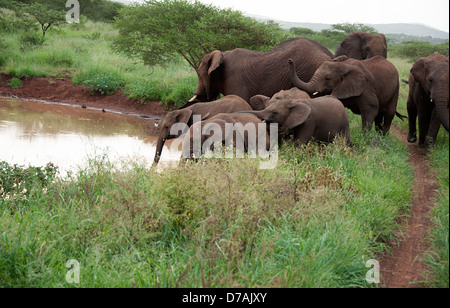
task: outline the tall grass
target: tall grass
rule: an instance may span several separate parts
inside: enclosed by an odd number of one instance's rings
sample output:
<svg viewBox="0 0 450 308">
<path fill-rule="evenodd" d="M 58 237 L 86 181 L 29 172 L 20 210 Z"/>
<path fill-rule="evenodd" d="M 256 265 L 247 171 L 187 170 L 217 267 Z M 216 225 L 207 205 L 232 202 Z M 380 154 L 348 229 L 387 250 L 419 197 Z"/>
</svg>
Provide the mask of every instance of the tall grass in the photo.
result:
<svg viewBox="0 0 450 308">
<path fill-rule="evenodd" d="M 351 115 L 355 147 L 347 148 L 343 139 L 327 146 L 314 144 L 296 149 L 289 141 L 282 144 L 278 166 L 273 170 L 260 170 L 258 161 L 253 159 L 207 160 L 186 164 L 158 173 L 153 169 L 130 163 L 130 171 L 122 171 L 103 159 L 93 160 L 90 166 L 66 178 L 60 178 L 30 189 L 33 193 L 27 198 L 0 198 L 0 282 L 1 286 L 71 287 L 64 278 L 68 270 L 65 265 L 69 259 L 76 259 L 81 265 L 80 287 L 373 287 L 365 281 L 365 263 L 385 248 L 385 242 L 392 238 L 397 228 L 397 219 L 406 212 L 411 200 L 410 186 L 413 181 L 405 147 L 393 137 L 384 138 L 374 133 L 367 135 L 361 133 L 360 117 Z"/>
</svg>

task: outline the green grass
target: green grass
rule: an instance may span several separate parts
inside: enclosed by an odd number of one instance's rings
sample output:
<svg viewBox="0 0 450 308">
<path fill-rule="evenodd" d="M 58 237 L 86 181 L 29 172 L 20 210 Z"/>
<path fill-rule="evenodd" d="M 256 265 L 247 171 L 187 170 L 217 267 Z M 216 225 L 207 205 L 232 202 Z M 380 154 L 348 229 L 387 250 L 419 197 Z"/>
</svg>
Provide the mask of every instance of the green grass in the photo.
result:
<svg viewBox="0 0 450 308">
<path fill-rule="evenodd" d="M 116 33 L 109 24 L 87 22 L 82 25 L 66 25 L 60 28 L 51 29 L 47 34 L 45 42 L 34 42 L 36 34 L 32 33 L 25 36 L 17 33 L 4 33 L 4 52 L 0 58 L 0 71 L 10 74 L 18 78 L 57 76 L 72 77 L 75 84 L 81 84 L 91 87 L 92 91 L 104 94 L 112 94 L 115 90 L 120 89 L 126 94 L 145 103 L 151 100 L 157 100 L 167 104 L 183 105 L 192 96 L 197 84 L 197 75 L 183 60 L 174 60 L 162 66 L 151 68 L 144 65 L 142 61 L 134 59 L 128 59 L 121 55 L 113 53 L 109 48 L 111 39 Z"/>
<path fill-rule="evenodd" d="M 374 287 L 365 281 L 365 262 L 384 250 L 397 229 L 397 219 L 406 213 L 411 200 L 410 186 L 413 181 L 405 147 L 393 137 L 384 138 L 374 133 L 362 135 L 359 117 L 351 115 L 355 147 L 347 148 L 342 140 L 328 146 L 312 144 L 300 149 L 287 142 L 282 145 L 278 167 L 273 170 L 260 170 L 258 161 L 250 159 L 208 160 L 187 164 L 159 173 L 152 169 L 130 163 L 131 169 L 123 172 L 103 159 L 93 160 L 88 168 L 68 177 L 35 184 L 26 197 L 16 194 L 0 199 L 0 285 L 7 287 L 71 287 L 64 278 L 68 270 L 65 265 L 70 258 L 81 263 L 80 287 Z"/>
<path fill-rule="evenodd" d="M 0 197 L 0 287 L 72 287 L 65 280 L 67 260 L 76 258 L 81 264 L 81 287 L 373 287 L 365 282 L 366 262 L 388 248 L 386 243 L 394 237 L 400 217 L 408 214 L 411 197 L 410 187 L 413 180 L 406 147 L 392 135 L 384 138 L 374 133 L 362 135 L 360 117 L 349 113 L 355 146 L 349 150 L 339 142 L 328 146 L 310 145 L 299 150 L 288 143 L 282 145 L 278 167 L 274 170 L 259 170 L 257 161 L 245 159 L 224 161 L 210 160 L 171 169 L 161 173 L 130 163 L 131 171 L 123 171 L 101 159 L 93 160 L 88 168 L 66 178 L 50 178 L 46 181 L 21 167 L 3 169 L 1 183 L 16 183 L 9 186 L 17 189 Z M 167 103 L 181 104 L 191 97 L 197 83 L 197 76 L 185 63 L 175 60 L 162 67 L 148 68 L 141 61 L 127 59 L 110 51 L 109 40 L 115 34 L 109 24 L 89 23 L 50 29 L 42 46 L 17 34 L 6 34 L 1 42 L 0 70 L 19 78 L 68 75 L 77 83 L 95 87 L 101 80 L 102 90 L 119 81 L 121 90 L 144 103 L 151 100 L 163 100 Z M 431 236 L 432 247 L 426 256 L 431 269 L 428 278 L 430 286 L 448 286 L 448 133 L 441 131 L 436 145 L 429 157 L 440 178 L 440 188 L 436 195 L 438 205 L 432 214 L 435 224 Z M 411 65 L 408 60 L 389 57 L 399 70 L 400 78 L 407 79 Z M 401 83 L 398 111 L 406 116 L 408 85 Z M 406 132 L 408 124 L 396 118 L 393 123 Z M 31 42 L 31 48 L 23 49 L 24 42 Z"/>
<path fill-rule="evenodd" d="M 431 164 L 433 172 L 437 173 L 439 188 L 435 195 L 436 205 L 431 214 L 431 218 L 434 224 L 430 237 L 431 247 L 427 254 L 426 260 L 429 266 L 426 274 L 427 278 L 427 282 L 430 287 L 444 287 L 448 288 L 449 284 L 449 186 L 449 134 L 441 127 L 436 143 L 427 156 Z M 394 58 L 389 60 L 397 67 L 401 79 L 408 79 L 410 69 L 412 65 L 409 60 L 405 59 Z M 400 94 L 397 110 L 404 115 L 408 115 L 406 105 L 409 88 L 410 87 L 401 81 L 400 86 Z M 408 132 L 408 120 L 400 121 L 397 117 L 393 123 L 404 132 Z"/>
</svg>

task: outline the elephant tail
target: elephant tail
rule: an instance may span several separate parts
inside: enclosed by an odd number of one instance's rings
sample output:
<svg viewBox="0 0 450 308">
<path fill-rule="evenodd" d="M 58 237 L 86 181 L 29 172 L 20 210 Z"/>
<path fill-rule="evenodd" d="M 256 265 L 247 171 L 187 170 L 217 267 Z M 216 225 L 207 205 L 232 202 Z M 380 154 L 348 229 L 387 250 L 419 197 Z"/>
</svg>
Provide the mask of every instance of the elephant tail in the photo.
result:
<svg viewBox="0 0 450 308">
<path fill-rule="evenodd" d="M 409 84 L 409 81 L 404 79 L 402 79 L 400 80 L 406 84 Z"/>
<path fill-rule="evenodd" d="M 405 120 L 403 119 L 407 119 L 407 116 L 405 116 L 397 112 L 396 111 L 396 116 L 399 118 L 403 121 Z"/>
</svg>

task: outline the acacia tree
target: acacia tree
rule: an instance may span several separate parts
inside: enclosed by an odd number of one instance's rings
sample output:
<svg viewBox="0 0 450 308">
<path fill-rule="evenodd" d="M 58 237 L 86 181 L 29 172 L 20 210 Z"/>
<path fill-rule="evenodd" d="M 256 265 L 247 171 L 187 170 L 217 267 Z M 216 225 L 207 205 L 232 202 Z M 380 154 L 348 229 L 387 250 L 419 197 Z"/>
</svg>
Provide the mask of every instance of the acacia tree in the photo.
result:
<svg viewBox="0 0 450 308">
<path fill-rule="evenodd" d="M 40 24 L 43 35 L 45 37 L 46 32 L 51 26 L 59 24 L 65 22 L 65 12 L 61 10 L 52 9 L 51 7 L 43 3 L 36 2 L 29 4 L 22 4 L 22 10 L 26 13 L 34 18 Z"/>
<path fill-rule="evenodd" d="M 217 49 L 225 51 L 239 47 L 257 50 L 264 50 L 272 47 L 287 38 L 288 33 L 273 22 L 260 22 L 245 16 L 241 12 L 228 9 L 222 9 L 196 1 L 192 2 L 187 0 L 166 0 L 162 1 L 150 0 L 142 4 L 136 3 L 121 10 L 114 24 L 115 28 L 120 32 L 113 42 L 113 48 L 117 51 L 124 53 L 129 56 L 139 58 L 149 65 L 160 64 L 177 54 L 184 58 L 192 68 L 196 69 L 205 54 Z"/>
</svg>

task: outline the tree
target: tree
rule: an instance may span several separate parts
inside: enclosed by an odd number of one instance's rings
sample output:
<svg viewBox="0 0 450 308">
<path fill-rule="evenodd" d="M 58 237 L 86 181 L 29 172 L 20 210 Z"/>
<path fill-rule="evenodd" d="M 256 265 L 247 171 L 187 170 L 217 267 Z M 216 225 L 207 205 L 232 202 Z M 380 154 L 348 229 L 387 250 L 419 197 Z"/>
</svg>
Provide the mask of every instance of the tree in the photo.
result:
<svg viewBox="0 0 450 308">
<path fill-rule="evenodd" d="M 287 38 L 288 34 L 273 22 L 259 22 L 249 17 L 245 17 L 241 12 L 228 9 L 222 9 L 196 1 L 192 2 L 187 0 L 166 0 L 160 1 L 150 0 L 142 4 L 134 4 L 119 11 L 119 15 L 113 25 L 119 30 L 119 34 L 113 42 L 113 48 L 117 51 L 124 53 L 128 56 L 142 58 L 147 65 L 154 65 L 162 63 L 177 54 L 184 58 L 195 70 L 203 58 L 205 54 L 217 49 L 225 51 L 239 47 L 257 50 L 267 50 Z"/>
<path fill-rule="evenodd" d="M 342 23 L 338 24 L 334 24 L 330 27 L 334 30 L 343 32 L 348 35 L 353 32 L 360 31 L 366 32 L 369 33 L 377 33 L 376 29 L 370 26 L 365 25 L 360 23 L 352 23 L 354 24 L 346 23 Z"/>
<path fill-rule="evenodd" d="M 36 19 L 40 25 L 43 33 L 43 37 L 45 37 L 46 32 L 52 25 L 56 25 L 61 23 L 65 21 L 65 12 L 61 10 L 56 10 L 51 8 L 45 4 L 40 3 L 38 2 L 28 4 L 23 4 L 22 7 L 23 11 Z"/>
</svg>

